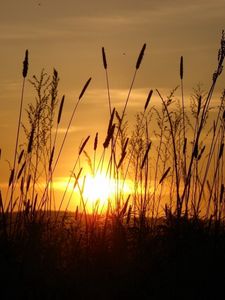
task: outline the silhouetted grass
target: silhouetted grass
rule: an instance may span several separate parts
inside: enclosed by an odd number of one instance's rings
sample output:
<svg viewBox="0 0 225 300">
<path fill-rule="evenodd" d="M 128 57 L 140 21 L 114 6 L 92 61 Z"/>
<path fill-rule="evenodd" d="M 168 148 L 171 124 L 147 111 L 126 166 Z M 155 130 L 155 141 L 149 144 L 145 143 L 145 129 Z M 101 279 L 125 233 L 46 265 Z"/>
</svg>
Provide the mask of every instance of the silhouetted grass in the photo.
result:
<svg viewBox="0 0 225 300">
<path fill-rule="evenodd" d="M 97 132 L 94 139 L 93 153 L 87 153 L 86 148 L 91 139 L 89 135 L 82 141 L 64 192 L 62 197 L 57 204 L 54 195 L 54 173 L 60 159 L 63 159 L 63 151 L 72 122 L 91 80 L 87 80 L 74 106 L 62 143 L 57 148 L 57 134 L 63 114 L 64 95 L 58 108 L 58 73 L 54 69 L 52 78 L 42 71 L 39 77 L 34 76 L 31 82 L 37 94 L 35 103 L 30 103 L 27 109 L 28 125 L 23 125 L 26 136 L 22 149 L 18 152 L 18 147 L 22 122 L 21 117 L 25 80 L 28 70 L 28 52 L 26 52 L 24 63 L 22 93 L 16 139 L 15 156 L 9 178 L 8 190 L 5 196 L 0 193 L 0 240 L 1 296 L 5 299 L 17 298 L 32 299 L 129 299 L 133 297 L 140 299 L 217 299 L 222 291 L 225 262 L 224 191 L 224 163 L 225 91 L 223 91 L 220 101 L 215 110 L 217 116 L 211 121 L 211 102 L 217 81 L 221 73 L 225 52 L 224 32 L 222 35 L 217 67 L 208 92 L 196 89 L 192 98 L 191 111 L 185 106 L 184 89 L 185 60 L 182 55 L 180 62 L 181 102 L 173 99 L 178 88 L 173 89 L 169 97 L 164 97 L 159 90 L 150 90 L 141 112 L 137 114 L 134 129 L 129 128 L 126 118 L 126 112 L 132 90 L 144 56 L 146 44 L 142 47 L 135 66 L 134 73 L 121 115 L 112 105 L 109 86 L 109 68 L 104 47 L 102 48 L 103 64 L 106 74 L 106 79 L 110 117 L 104 142 L 100 143 Z M 105 168 L 108 179 L 116 182 L 115 194 L 109 197 L 104 212 L 97 198 L 90 213 L 87 208 L 87 200 L 84 193 L 85 185 L 84 163 L 87 159 L 93 177 Z M 129 194 L 125 194 L 124 187 L 127 179 L 132 180 L 133 190 Z M 155 93 L 162 104 L 161 108 L 151 105 L 151 99 Z M 70 202 L 76 200 L 77 206 L 74 212 L 68 211 Z M 45 182 L 43 190 L 38 184 Z M 69 187 L 72 182 L 74 188 L 71 192 Z M 79 192 L 75 200 L 75 188 Z"/>
</svg>

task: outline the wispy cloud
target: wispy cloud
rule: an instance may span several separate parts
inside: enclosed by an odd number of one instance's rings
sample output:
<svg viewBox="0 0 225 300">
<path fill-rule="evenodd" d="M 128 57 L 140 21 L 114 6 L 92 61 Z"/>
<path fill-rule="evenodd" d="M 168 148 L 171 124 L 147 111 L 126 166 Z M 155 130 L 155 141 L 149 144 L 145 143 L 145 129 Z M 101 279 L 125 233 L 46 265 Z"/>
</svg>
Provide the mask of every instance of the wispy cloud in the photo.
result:
<svg viewBox="0 0 225 300">
<path fill-rule="evenodd" d="M 88 97 L 90 101 L 96 103 L 94 104 L 108 105 L 107 90 L 105 89 L 93 89 L 88 92 Z M 112 105 L 119 106 L 119 107 L 124 105 L 128 96 L 129 89 L 110 89 L 110 93 L 112 104 Z M 149 88 L 144 88 L 140 89 L 133 89 L 130 96 L 131 100 L 133 100 L 140 103 L 142 101 L 147 97 L 148 89 Z"/>
<path fill-rule="evenodd" d="M 87 127 L 81 126 L 71 126 L 69 129 L 68 133 L 71 133 L 84 131 L 88 128 Z M 58 128 L 58 133 L 61 134 L 65 134 L 67 130 L 67 128 L 65 127 L 61 127 L 63 128 Z M 57 129 L 53 130 L 56 131 L 56 130 Z"/>
<path fill-rule="evenodd" d="M 34 40 L 32 41 L 39 40 L 60 39 L 60 38 L 64 39 L 74 37 L 76 36 L 75 32 L 71 30 L 64 28 L 53 28 L 49 27 L 47 28 L 44 26 L 38 26 L 28 27 L 25 25 L 19 25 L 19 26 L 15 24 L 16 25 L 0 25 L 0 30 L 2 33 L 0 37 L 0 40 L 4 41 L 17 40 Z"/>
</svg>

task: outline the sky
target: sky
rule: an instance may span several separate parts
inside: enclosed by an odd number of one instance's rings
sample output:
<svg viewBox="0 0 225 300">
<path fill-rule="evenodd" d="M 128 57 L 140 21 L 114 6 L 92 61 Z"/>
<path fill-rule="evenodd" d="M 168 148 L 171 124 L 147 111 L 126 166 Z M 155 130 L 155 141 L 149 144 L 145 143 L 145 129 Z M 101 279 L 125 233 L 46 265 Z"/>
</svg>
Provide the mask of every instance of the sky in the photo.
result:
<svg viewBox="0 0 225 300">
<path fill-rule="evenodd" d="M 25 50 L 29 49 L 29 65 L 28 78 L 40 74 L 43 67 L 49 75 L 55 67 L 59 73 L 60 80 L 59 89 L 59 98 L 65 93 L 66 97 L 63 124 L 65 125 L 75 101 L 87 79 L 92 76 L 91 83 L 78 110 L 76 121 L 72 124 L 71 139 L 64 152 L 70 156 L 71 147 L 75 148 L 88 134 L 103 130 L 107 126 L 108 114 L 106 83 L 101 54 L 101 47 L 105 47 L 107 57 L 110 87 L 112 95 L 112 105 L 119 109 L 124 104 L 133 74 L 138 55 L 144 43 L 147 44 L 144 58 L 136 79 L 127 113 L 131 118 L 142 109 L 149 89 L 159 89 L 164 95 L 180 84 L 179 73 L 180 56 L 184 56 L 184 82 L 185 96 L 188 100 L 193 87 L 200 83 L 208 90 L 217 61 L 217 52 L 220 45 L 221 32 L 225 27 L 225 0 L 184 0 L 138 0 L 115 0 L 111 1 L 95 0 L 91 1 L 79 0 L 0 0 L 0 64 L 1 68 L 0 77 L 0 147 L 2 151 L 1 167 L 2 171 L 1 178 L 7 175 L 8 161 L 12 161 L 12 156 L 15 139 L 22 80 L 22 66 Z M 24 106 L 33 101 L 35 93 L 27 80 L 24 101 Z M 216 96 L 222 91 L 225 82 L 223 73 L 217 87 Z"/>
</svg>

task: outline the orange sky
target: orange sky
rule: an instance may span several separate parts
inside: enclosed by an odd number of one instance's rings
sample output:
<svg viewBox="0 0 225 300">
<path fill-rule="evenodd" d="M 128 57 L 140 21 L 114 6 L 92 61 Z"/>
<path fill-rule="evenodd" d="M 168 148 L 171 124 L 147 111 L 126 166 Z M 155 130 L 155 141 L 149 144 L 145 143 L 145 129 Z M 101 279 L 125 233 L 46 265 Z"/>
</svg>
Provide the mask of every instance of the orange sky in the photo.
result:
<svg viewBox="0 0 225 300">
<path fill-rule="evenodd" d="M 58 70 L 60 78 L 59 97 L 66 94 L 66 101 L 62 124 L 67 125 L 67 120 L 73 104 L 87 79 L 91 76 L 92 81 L 78 110 L 65 150 L 66 157 L 77 153 L 77 144 L 90 133 L 94 139 L 93 133 L 106 128 L 108 117 L 108 106 L 104 70 L 102 65 L 101 46 L 105 47 L 108 63 L 113 106 L 118 108 L 124 104 L 135 66 L 136 60 L 143 43 L 147 44 L 144 60 L 138 73 L 128 110 L 129 117 L 132 118 L 136 112 L 141 110 L 149 90 L 157 88 L 163 93 L 170 90 L 179 84 L 179 64 L 180 56 L 184 55 L 184 84 L 186 100 L 188 99 L 192 88 L 199 82 L 203 83 L 206 91 L 210 83 L 217 61 L 217 54 L 222 30 L 225 26 L 225 0 L 215 0 L 182 1 L 175 0 L 161 1 L 143 0 L 135 1 L 119 0 L 109 1 L 97 0 L 93 1 L 77 0 L 8 0 L 2 2 L 0 6 L 0 64 L 1 68 L 0 77 L 0 146 L 2 150 L 1 171 L 1 180 L 8 178 L 8 164 L 6 160 L 11 161 L 15 139 L 22 79 L 22 65 L 25 49 L 29 49 L 29 79 L 35 74 L 39 74 L 43 67 L 50 74 L 54 66 Z M 25 95 L 25 106 L 34 99 L 34 93 L 32 88 L 27 81 Z M 224 74 L 222 74 L 216 92 L 219 94 L 224 86 Z M 160 101 L 154 97 L 155 104 Z"/>
</svg>

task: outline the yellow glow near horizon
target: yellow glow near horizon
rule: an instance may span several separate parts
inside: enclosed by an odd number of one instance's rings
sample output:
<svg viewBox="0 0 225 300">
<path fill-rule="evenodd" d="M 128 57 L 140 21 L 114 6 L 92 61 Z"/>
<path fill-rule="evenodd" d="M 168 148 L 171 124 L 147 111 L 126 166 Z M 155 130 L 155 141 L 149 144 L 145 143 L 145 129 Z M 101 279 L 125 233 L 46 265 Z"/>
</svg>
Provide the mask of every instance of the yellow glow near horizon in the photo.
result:
<svg viewBox="0 0 225 300">
<path fill-rule="evenodd" d="M 105 175 L 100 173 L 98 173 L 94 176 L 90 174 L 86 174 L 84 189 L 83 193 L 83 197 L 87 203 L 88 208 L 94 207 L 93 206 L 98 202 L 99 206 L 101 209 L 106 206 L 109 200 L 110 200 L 113 205 L 113 202 L 120 193 L 125 194 L 125 195 L 131 193 L 131 187 L 130 185 L 127 181 L 123 182 L 125 181 L 116 180 Z"/>
<path fill-rule="evenodd" d="M 132 183 L 128 180 L 117 180 L 99 172 L 94 176 L 89 173 L 79 179 L 78 182 L 74 190 L 74 180 L 71 181 L 67 190 L 71 192 L 73 191 L 74 195 L 73 199 L 77 199 L 79 201 L 81 197 L 81 192 L 84 201 L 86 204 L 86 208 L 88 212 L 91 212 L 94 206 L 98 203 L 99 209 L 105 209 L 109 200 L 114 207 L 116 198 L 122 196 L 120 195 L 127 197 L 127 195 L 132 193 Z M 66 188 L 69 178 L 59 178 L 60 180 L 54 183 L 54 188 L 59 190 L 64 191 Z M 83 186 L 83 193 L 81 191 Z"/>
<path fill-rule="evenodd" d="M 116 196 L 115 195 L 115 182 L 104 176 L 100 174 L 96 174 L 96 176 L 92 176 L 88 174 L 86 177 L 84 191 L 83 195 L 85 199 L 86 199 L 91 203 L 89 204 L 93 203 L 98 200 L 102 203 L 100 204 L 105 204 L 109 198 Z"/>
</svg>

